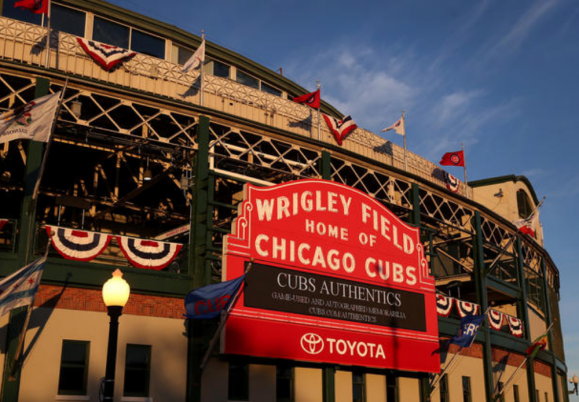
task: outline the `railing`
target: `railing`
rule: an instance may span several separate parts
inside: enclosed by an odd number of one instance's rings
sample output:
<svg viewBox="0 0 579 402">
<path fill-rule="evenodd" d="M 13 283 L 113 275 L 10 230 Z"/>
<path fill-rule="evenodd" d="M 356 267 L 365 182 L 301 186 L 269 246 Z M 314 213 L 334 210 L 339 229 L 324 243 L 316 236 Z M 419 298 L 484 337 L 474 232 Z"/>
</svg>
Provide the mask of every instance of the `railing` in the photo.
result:
<svg viewBox="0 0 579 402">
<path fill-rule="evenodd" d="M 199 72 L 182 73 L 180 65 L 164 60 L 142 54 L 138 54 L 112 71 L 106 72 L 86 54 L 79 44 L 76 36 L 60 32 L 51 32 L 49 67 L 64 72 L 194 104 L 200 104 Z M 204 84 L 204 106 L 294 133 L 309 138 L 318 139 L 323 143 L 336 144 L 324 121 L 319 125 L 321 129 L 318 134 L 318 114 L 308 107 L 237 83 L 231 80 L 206 74 Z M 40 26 L 6 18 L 0 16 L 0 59 L 9 60 L 42 67 L 46 65 L 46 29 Z M 394 167 L 404 170 L 404 149 L 366 130 L 358 127 L 343 145 L 344 149 Z M 408 171 L 439 186 L 444 186 L 442 171 L 434 164 L 413 153 L 407 152 Z M 460 193 L 466 194 L 465 186 L 461 184 Z"/>
</svg>

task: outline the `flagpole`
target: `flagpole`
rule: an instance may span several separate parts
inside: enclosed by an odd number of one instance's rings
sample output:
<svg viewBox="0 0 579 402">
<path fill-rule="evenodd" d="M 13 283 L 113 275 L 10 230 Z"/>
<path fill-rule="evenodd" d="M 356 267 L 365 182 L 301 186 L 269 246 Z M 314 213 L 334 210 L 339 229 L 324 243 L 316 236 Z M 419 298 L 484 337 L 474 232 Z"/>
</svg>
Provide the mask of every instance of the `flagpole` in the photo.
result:
<svg viewBox="0 0 579 402">
<path fill-rule="evenodd" d="M 244 280 L 236 294 L 226 310 L 222 318 L 218 328 L 210 342 L 209 346 L 204 356 L 200 365 L 200 369 L 203 370 L 218 339 L 220 334 L 224 327 L 226 322 L 229 317 L 230 311 L 233 309 L 245 287 L 245 277 Z M 251 258 L 245 273 L 246 275 L 252 267 L 253 263 L 253 258 Z"/>
<path fill-rule="evenodd" d="M 207 49 L 202 49 L 204 50 L 202 59 L 200 63 L 200 71 L 201 69 L 200 76 L 200 106 L 203 106 L 204 102 L 204 71 L 205 51 Z M 205 32 L 206 31 L 202 30 L 202 44 L 204 43 L 205 39 Z"/>
<path fill-rule="evenodd" d="M 50 55 L 50 34 L 51 26 L 50 24 L 51 20 L 50 16 L 51 12 L 51 1 L 49 0 L 48 1 L 47 23 L 47 44 L 46 48 L 47 50 L 46 59 L 46 63 L 45 68 L 49 69 Z"/>
<path fill-rule="evenodd" d="M 525 358 L 517 368 L 503 387 L 502 390 L 500 390 L 498 394 L 494 395 L 494 399 L 496 399 L 500 397 L 506 390 L 514 379 L 517 372 L 521 369 L 525 362 L 527 362 L 529 358 L 528 354 Z M 553 321 L 546 330 L 539 338 L 539 339 L 546 335 L 551 329 L 554 323 Z"/>
<path fill-rule="evenodd" d="M 466 193 L 466 197 L 469 198 L 468 183 L 467 179 L 467 175 L 466 160 L 464 150 L 464 145 L 465 144 L 461 143 L 461 147 L 463 156 L 463 162 L 464 176 L 464 180 Z"/>
<path fill-rule="evenodd" d="M 403 109 L 402 114 L 402 119 L 404 126 L 403 147 L 404 145 L 404 165 L 405 171 L 408 171 L 407 156 L 407 150 L 406 135 L 405 122 L 404 115 L 405 117 L 405 112 Z"/>
<path fill-rule="evenodd" d="M 10 367 L 9 376 L 8 381 L 14 381 L 16 372 L 23 348 L 24 344 L 25 334 L 27 330 L 33 307 L 37 292 L 35 292 L 32 298 L 30 305 L 28 305 L 27 313 L 22 329 L 22 331 L 19 337 L 19 341 L 17 347 L 13 360 Z M 42 258 L 46 260 L 51 242 L 48 241 L 45 252 L 44 256 Z"/>
<path fill-rule="evenodd" d="M 320 113 L 321 105 L 321 93 L 320 96 L 320 104 L 317 111 L 318 111 L 317 115 L 318 119 L 318 139 L 320 142 L 321 138 L 321 111 Z M 321 87 L 319 80 L 317 80 L 317 90 L 320 91 Z"/>
</svg>

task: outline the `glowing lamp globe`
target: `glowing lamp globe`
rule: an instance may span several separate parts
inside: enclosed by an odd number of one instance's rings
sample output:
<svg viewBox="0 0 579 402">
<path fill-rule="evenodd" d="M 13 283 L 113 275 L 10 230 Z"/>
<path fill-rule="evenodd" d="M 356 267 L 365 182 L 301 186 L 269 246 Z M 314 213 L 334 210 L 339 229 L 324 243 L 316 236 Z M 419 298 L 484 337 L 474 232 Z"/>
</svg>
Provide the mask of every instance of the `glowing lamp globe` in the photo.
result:
<svg viewBox="0 0 579 402">
<path fill-rule="evenodd" d="M 128 300 L 130 293 L 130 287 L 128 283 L 122 278 L 122 272 L 118 269 L 113 272 L 112 276 L 103 286 L 102 290 L 104 303 L 108 307 L 116 306 L 120 307 L 124 307 Z"/>
</svg>

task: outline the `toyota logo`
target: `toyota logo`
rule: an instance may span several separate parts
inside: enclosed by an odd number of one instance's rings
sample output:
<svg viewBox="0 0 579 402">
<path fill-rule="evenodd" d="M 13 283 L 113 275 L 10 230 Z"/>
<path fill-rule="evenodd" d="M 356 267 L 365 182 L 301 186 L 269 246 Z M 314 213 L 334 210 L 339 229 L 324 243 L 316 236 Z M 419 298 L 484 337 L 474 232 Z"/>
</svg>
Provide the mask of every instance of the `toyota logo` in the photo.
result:
<svg viewBox="0 0 579 402">
<path fill-rule="evenodd" d="M 307 333 L 302 336 L 300 342 L 302 348 L 306 353 L 314 355 L 318 354 L 322 351 L 324 347 L 324 343 L 322 338 L 318 334 L 312 333 Z"/>
</svg>

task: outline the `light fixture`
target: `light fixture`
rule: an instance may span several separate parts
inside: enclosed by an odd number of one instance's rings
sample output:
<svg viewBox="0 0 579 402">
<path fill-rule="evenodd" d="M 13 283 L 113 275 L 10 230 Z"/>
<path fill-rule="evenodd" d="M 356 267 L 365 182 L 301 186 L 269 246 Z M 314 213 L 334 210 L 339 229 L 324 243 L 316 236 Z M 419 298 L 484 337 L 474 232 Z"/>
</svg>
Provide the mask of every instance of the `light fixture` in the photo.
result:
<svg viewBox="0 0 579 402">
<path fill-rule="evenodd" d="M 568 394 L 572 394 L 574 393 L 577 395 L 579 395 L 578 385 L 579 383 L 579 379 L 576 374 L 571 378 L 569 378 L 569 382 L 574 386 L 573 390 L 569 391 L 568 390 Z"/>
<path fill-rule="evenodd" d="M 504 196 L 502 188 L 500 188 L 498 192 L 499 193 L 495 193 L 494 196 L 498 198 L 502 198 Z"/>
<path fill-rule="evenodd" d="M 82 110 L 82 103 L 77 99 L 73 101 L 71 105 L 71 109 L 74 116 L 78 119 L 80 119 L 81 114 Z"/>
<path fill-rule="evenodd" d="M 148 181 L 152 180 L 152 172 L 150 168 L 149 167 L 149 159 L 147 156 L 147 160 L 146 169 L 143 175 L 143 179 L 144 181 Z"/>
<path fill-rule="evenodd" d="M 103 396 L 105 401 L 113 401 L 115 377 L 116 356 L 117 352 L 119 318 L 122 314 L 122 311 L 130 296 L 130 286 L 122 277 L 122 272 L 118 269 L 113 272 L 111 278 L 104 283 L 102 290 L 103 300 L 107 308 L 107 312 L 110 318 L 109 333 Z"/>
</svg>

